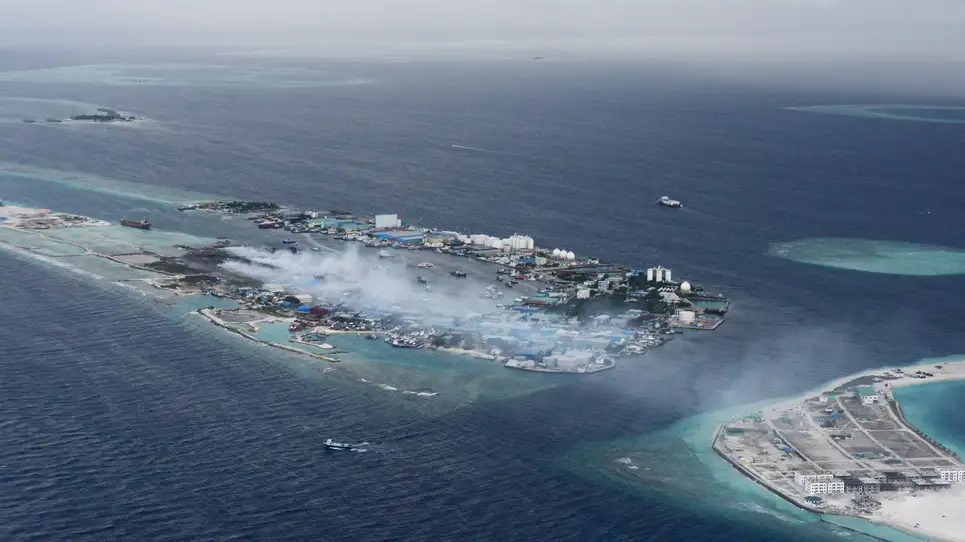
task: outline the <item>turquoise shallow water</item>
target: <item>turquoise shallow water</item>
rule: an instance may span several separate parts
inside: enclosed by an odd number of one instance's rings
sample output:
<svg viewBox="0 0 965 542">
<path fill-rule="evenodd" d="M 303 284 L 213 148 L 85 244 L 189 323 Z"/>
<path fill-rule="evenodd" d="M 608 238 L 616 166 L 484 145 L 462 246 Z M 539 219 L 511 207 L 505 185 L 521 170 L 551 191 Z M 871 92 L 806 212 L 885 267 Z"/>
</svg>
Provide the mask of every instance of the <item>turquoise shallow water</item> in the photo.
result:
<svg viewBox="0 0 965 542">
<path fill-rule="evenodd" d="M 876 273 L 899 275 L 926 276 L 965 274 L 965 250 L 949 247 L 925 245 L 905 242 L 842 238 L 812 238 L 783 243 L 772 243 L 767 251 L 769 255 L 798 262 L 828 267 Z"/>
<path fill-rule="evenodd" d="M 915 105 L 895 104 L 847 104 L 843 105 L 825 105 L 790 107 L 789 110 L 864 118 L 905 121 L 911 121 L 947 124 L 958 124 L 965 123 L 965 107 L 955 106 Z"/>
<path fill-rule="evenodd" d="M 820 516 L 797 508 L 741 474 L 712 450 L 710 444 L 719 425 L 784 399 L 769 399 L 749 404 L 730 407 L 690 417 L 654 433 L 605 442 L 587 443 L 575 448 L 559 461 L 560 468 L 597 483 L 641 495 L 684 502 L 709 514 L 750 518 L 759 514 L 795 527 L 796 531 L 816 536 L 835 534 L 897 542 L 920 541 L 919 537 L 857 518 L 838 516 Z M 965 382 L 944 382 L 899 388 L 896 393 L 909 421 L 937 440 L 961 454 L 965 451 L 965 417 L 961 411 L 961 398 L 965 392 Z M 917 365 L 934 365 L 960 356 L 919 359 Z M 828 387 L 823 384 L 810 391 L 816 394 Z"/>
<path fill-rule="evenodd" d="M 965 457 L 965 413 L 962 408 L 965 391 L 965 381 L 954 381 L 950 382 L 938 382 L 895 389 L 895 396 L 899 401 L 906 419 L 928 435 L 954 451 L 960 456 Z"/>
</svg>

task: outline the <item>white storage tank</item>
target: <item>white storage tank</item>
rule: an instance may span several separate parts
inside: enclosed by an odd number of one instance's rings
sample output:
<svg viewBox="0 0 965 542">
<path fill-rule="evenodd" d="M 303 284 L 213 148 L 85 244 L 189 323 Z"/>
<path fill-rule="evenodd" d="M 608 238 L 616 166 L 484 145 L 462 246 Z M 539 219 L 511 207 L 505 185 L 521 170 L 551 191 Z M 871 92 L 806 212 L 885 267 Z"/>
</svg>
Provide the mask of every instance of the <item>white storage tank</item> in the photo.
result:
<svg viewBox="0 0 965 542">
<path fill-rule="evenodd" d="M 560 257 L 561 252 L 560 249 L 556 248 L 552 251 L 552 257 L 555 259 L 559 259 Z"/>
<path fill-rule="evenodd" d="M 574 261 L 576 258 L 575 253 L 571 251 L 569 251 L 566 255 L 566 259 L 570 261 Z"/>
<path fill-rule="evenodd" d="M 692 289 L 691 285 L 688 281 L 684 281 L 680 284 L 679 288 L 680 292 L 684 294 L 691 293 Z"/>
</svg>

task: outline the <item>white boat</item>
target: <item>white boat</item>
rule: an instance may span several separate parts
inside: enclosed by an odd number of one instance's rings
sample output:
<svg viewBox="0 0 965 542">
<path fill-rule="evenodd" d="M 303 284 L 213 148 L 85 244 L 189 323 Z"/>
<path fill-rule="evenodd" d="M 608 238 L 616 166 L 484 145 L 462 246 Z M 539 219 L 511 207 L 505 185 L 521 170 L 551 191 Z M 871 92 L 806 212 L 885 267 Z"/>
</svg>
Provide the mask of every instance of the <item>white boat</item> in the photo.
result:
<svg viewBox="0 0 965 542">
<path fill-rule="evenodd" d="M 428 268 L 432 268 L 434 265 L 430 262 L 422 262 L 417 265 L 418 268 L 422 268 L 424 269 Z"/>
<path fill-rule="evenodd" d="M 672 199 L 667 196 L 662 196 L 657 203 L 664 206 L 674 208 L 678 208 L 682 207 L 682 203 L 678 200 Z"/>
<path fill-rule="evenodd" d="M 392 256 L 389 252 L 385 250 L 381 250 L 378 254 L 380 258 L 385 258 L 387 259 L 392 257 Z"/>
</svg>

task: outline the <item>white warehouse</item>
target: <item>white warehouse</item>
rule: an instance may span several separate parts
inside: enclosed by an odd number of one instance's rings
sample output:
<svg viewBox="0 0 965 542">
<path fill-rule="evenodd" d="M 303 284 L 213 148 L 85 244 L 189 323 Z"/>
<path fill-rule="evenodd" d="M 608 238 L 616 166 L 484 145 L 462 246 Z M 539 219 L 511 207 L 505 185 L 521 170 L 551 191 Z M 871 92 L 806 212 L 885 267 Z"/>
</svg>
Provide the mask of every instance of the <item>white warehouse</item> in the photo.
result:
<svg viewBox="0 0 965 542">
<path fill-rule="evenodd" d="M 396 228 L 401 226 L 401 221 L 397 214 L 379 214 L 375 216 L 375 228 L 380 229 Z"/>
</svg>

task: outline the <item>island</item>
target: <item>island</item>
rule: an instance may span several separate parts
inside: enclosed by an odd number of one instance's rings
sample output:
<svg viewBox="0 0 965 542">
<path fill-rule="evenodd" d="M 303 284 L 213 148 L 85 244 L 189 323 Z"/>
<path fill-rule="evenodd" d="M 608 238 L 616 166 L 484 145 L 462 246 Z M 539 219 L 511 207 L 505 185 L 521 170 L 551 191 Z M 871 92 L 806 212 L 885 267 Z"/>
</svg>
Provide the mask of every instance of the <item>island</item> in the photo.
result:
<svg viewBox="0 0 965 542">
<path fill-rule="evenodd" d="M 174 245 L 146 250 L 137 239 L 162 239 L 167 233 L 154 230 L 111 232 L 129 248 L 113 252 L 88 249 L 87 235 L 58 235 L 55 230 L 80 226 L 117 227 L 102 221 L 44 210 L 6 207 L 0 226 L 43 238 L 45 242 L 71 244 L 84 253 L 153 274 L 138 280 L 174 296 L 209 296 L 220 300 L 199 314 L 215 324 L 252 340 L 334 362 L 340 352 L 325 341 L 329 337 L 340 333 L 382 342 L 393 348 L 444 352 L 491 360 L 511 369 L 547 373 L 590 374 L 615 367 L 618 359 L 641 355 L 686 331 L 704 332 L 720 327 L 731 304 L 724 295 L 707 293 L 695 283 L 673 280 L 671 270 L 660 265 L 640 270 L 575 255 L 573 251 L 537 247 L 532 237 L 517 234 L 504 238 L 406 225 L 397 215 L 360 215 L 345 211 L 295 211 L 266 202 L 233 201 L 185 205 L 214 213 L 247 213 L 252 226 L 279 230 L 279 246 L 236 245 L 224 237 L 201 246 Z M 13 248 L 44 256 L 44 247 L 26 242 Z M 343 251 L 330 247 L 337 242 L 349 244 Z M 257 333 L 265 325 L 271 330 L 267 335 Z M 288 330 L 285 339 L 278 337 L 283 328 Z M 305 250 L 300 239 L 315 250 Z"/>
<path fill-rule="evenodd" d="M 963 528 L 961 512 L 965 496 L 965 462 L 955 453 L 926 435 L 907 422 L 893 393 L 894 388 L 936 381 L 965 379 L 965 358 L 935 364 L 871 371 L 835 381 L 823 392 L 785 401 L 720 426 L 713 439 L 712 448 L 734 467 L 764 487 L 799 507 L 816 513 L 856 516 L 912 533 L 944 540 L 958 539 Z"/>
<path fill-rule="evenodd" d="M 275 203 L 260 201 L 217 201 L 213 202 L 208 202 L 190 203 L 179 205 L 178 211 L 192 211 L 196 210 L 214 213 L 229 214 L 240 214 L 260 212 L 271 212 L 279 210 L 281 207 Z"/>
<path fill-rule="evenodd" d="M 658 266 L 638 270 L 589 258 L 579 258 L 571 250 L 537 248 L 532 237 L 516 234 L 506 238 L 406 225 L 397 214 L 360 215 L 345 211 L 299 211 L 285 208 L 272 212 L 251 211 L 249 218 L 256 227 L 305 235 L 308 240 L 318 235 L 378 250 L 378 259 L 391 265 L 394 250 L 406 255 L 426 254 L 427 260 L 411 267 L 419 273 L 410 284 L 394 285 L 411 297 L 424 289 L 430 297 L 434 284 L 460 279 L 479 286 L 478 298 L 489 301 L 483 310 L 457 316 L 434 311 L 431 301 L 414 305 L 375 306 L 340 282 L 344 277 L 315 274 L 312 281 L 278 279 L 253 287 L 238 287 L 227 280 L 210 290 L 208 294 L 239 301 L 239 309 L 220 309 L 204 315 L 233 323 L 225 327 L 245 333 L 267 317 L 288 318 L 290 342 L 302 344 L 323 343 L 328 334 L 348 331 L 370 339 L 379 338 L 393 347 L 436 350 L 498 361 L 508 368 L 538 372 L 585 374 L 613 368 L 617 358 L 640 355 L 674 337 L 681 330 L 714 330 L 723 323 L 731 302 L 721 294 L 710 294 L 688 281 L 673 281 L 671 270 Z M 259 202 L 218 202 L 180 205 L 181 210 L 202 209 L 217 212 L 239 213 L 265 205 Z M 295 236 L 282 239 L 283 247 L 270 247 L 250 256 L 269 266 L 275 250 L 297 255 L 304 252 Z M 479 266 L 471 273 L 451 266 L 464 258 Z M 433 269 L 432 257 L 445 269 Z M 224 258 L 239 256 L 229 248 Z M 165 287 L 183 288 L 176 280 Z M 511 300 L 506 296 L 511 290 L 517 294 Z M 315 264 L 306 256 L 305 267 Z M 256 265 L 253 274 L 262 275 Z"/>
<path fill-rule="evenodd" d="M 144 119 L 139 117 L 128 115 L 124 115 L 113 109 L 107 108 L 97 108 L 97 113 L 73 115 L 66 119 L 51 117 L 46 118 L 44 122 L 48 123 L 81 122 L 108 123 L 128 123 Z M 23 123 L 36 123 L 37 119 L 23 119 Z"/>
</svg>

